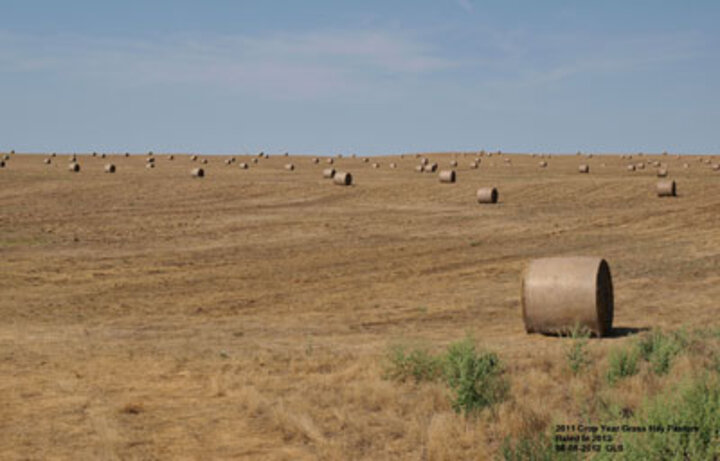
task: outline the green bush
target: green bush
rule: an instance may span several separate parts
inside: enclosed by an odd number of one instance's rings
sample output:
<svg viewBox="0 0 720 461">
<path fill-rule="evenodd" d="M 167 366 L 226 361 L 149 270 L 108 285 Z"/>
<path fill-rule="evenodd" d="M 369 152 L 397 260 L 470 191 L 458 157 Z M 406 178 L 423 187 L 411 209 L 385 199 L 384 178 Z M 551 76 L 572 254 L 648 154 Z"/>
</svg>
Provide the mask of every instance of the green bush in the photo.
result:
<svg viewBox="0 0 720 461">
<path fill-rule="evenodd" d="M 450 344 L 444 359 L 444 377 L 453 394 L 451 400 L 453 409 L 458 413 L 463 412 L 467 415 L 475 411 L 492 405 L 504 399 L 507 393 L 508 385 L 502 375 L 502 370 L 499 358 L 495 353 L 481 351 L 477 351 L 474 342 L 469 338 Z"/>
<path fill-rule="evenodd" d="M 609 368 L 607 374 L 607 380 L 610 384 L 614 384 L 620 379 L 635 375 L 638 371 L 638 353 L 636 349 L 632 349 L 616 348 L 611 351 L 609 357 Z"/>
<path fill-rule="evenodd" d="M 432 381 L 440 377 L 442 368 L 441 359 L 432 355 L 427 349 L 419 347 L 410 349 L 404 345 L 394 345 L 389 348 L 386 358 L 387 362 L 385 369 L 385 374 L 386 378 L 400 381 L 405 381 L 412 378 L 417 383 L 424 381 Z"/>
<path fill-rule="evenodd" d="M 638 344 L 638 350 L 642 358 L 650 363 L 652 369 L 656 374 L 661 375 L 665 374 L 670 370 L 674 357 L 684 349 L 688 344 L 688 340 L 686 334 L 681 331 L 668 334 L 656 330 L 640 340 Z"/>
<path fill-rule="evenodd" d="M 587 367 L 590 363 L 587 348 L 588 339 L 590 336 L 590 332 L 586 329 L 582 329 L 577 326 L 570 332 L 570 338 L 572 339 L 572 343 L 566 352 L 566 356 L 570 370 L 575 374 L 577 374 Z"/>
</svg>

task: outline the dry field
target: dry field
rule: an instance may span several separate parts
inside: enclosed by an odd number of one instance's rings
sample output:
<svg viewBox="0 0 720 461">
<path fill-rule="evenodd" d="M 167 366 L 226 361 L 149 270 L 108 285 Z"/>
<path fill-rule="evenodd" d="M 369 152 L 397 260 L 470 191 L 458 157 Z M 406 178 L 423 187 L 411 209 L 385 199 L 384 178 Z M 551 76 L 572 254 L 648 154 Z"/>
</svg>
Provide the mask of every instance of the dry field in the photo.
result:
<svg viewBox="0 0 720 461">
<path fill-rule="evenodd" d="M 416 157 L 377 157 L 378 169 L 358 158 L 335 159 L 335 169 L 353 172 L 355 185 L 341 188 L 322 178 L 325 161 L 313 165 L 309 156 L 272 156 L 244 170 L 209 155 L 205 178 L 191 178 L 190 169 L 201 165 L 184 155 L 156 155 L 156 168 L 145 169 L 146 155 L 95 157 L 80 155 L 81 173 L 68 172 L 66 154 L 45 165 L 41 155 L 12 155 L 0 177 L 0 459 L 485 459 L 497 453 L 502 439 L 577 420 L 581 401 L 597 391 L 597 380 L 570 375 L 564 355 L 568 339 L 525 334 L 520 314 L 520 284 L 522 269 L 534 257 L 595 254 L 609 261 L 615 289 L 615 337 L 589 340 L 590 355 L 600 363 L 609 349 L 629 341 L 648 328 L 719 326 L 720 272 L 720 173 L 694 157 L 653 156 L 552 156 L 543 170 L 531 155 L 485 156 L 477 170 L 470 169 L 471 154 L 429 154 L 442 170 L 457 158 L 457 184 L 440 184 L 436 174 L 415 173 Z M 442 383 L 394 382 L 384 378 L 384 357 L 391 344 L 422 344 L 437 352 L 468 334 L 502 358 L 513 396 L 480 418 L 469 420 L 453 412 Z M 677 198 L 657 198 L 655 167 L 629 173 L 628 163 L 660 159 L 678 184 Z M 646 377 L 630 380 L 615 396 L 628 406 L 638 405 L 651 381 Z M 498 186 L 501 200 L 495 206 L 475 203 L 477 187 Z M 103 165 L 112 161 L 117 173 L 104 174 Z M 580 163 L 590 164 L 590 174 L 578 174 Z M 292 160 L 295 171 L 283 169 Z"/>
</svg>

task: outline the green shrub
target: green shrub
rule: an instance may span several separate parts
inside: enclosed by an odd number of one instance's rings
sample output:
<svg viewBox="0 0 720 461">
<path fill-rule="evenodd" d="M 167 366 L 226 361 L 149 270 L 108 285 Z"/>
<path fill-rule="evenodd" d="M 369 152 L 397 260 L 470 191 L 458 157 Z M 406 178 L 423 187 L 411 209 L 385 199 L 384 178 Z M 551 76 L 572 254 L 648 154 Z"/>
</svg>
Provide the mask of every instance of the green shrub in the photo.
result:
<svg viewBox="0 0 720 461">
<path fill-rule="evenodd" d="M 417 383 L 424 381 L 432 381 L 440 377 L 442 366 L 441 359 L 432 355 L 427 349 L 420 347 L 410 349 L 404 345 L 394 345 L 389 348 L 386 358 L 387 362 L 385 369 L 385 374 L 386 378 L 400 381 L 405 381 L 412 378 Z"/>
<path fill-rule="evenodd" d="M 682 331 L 666 334 L 656 330 L 640 340 L 638 344 L 638 350 L 642 358 L 651 364 L 651 368 L 656 374 L 661 375 L 665 374 L 670 370 L 674 357 L 684 349 L 688 344 L 687 335 Z"/>
<path fill-rule="evenodd" d="M 451 401 L 453 409 L 458 413 L 463 412 L 467 415 L 475 411 L 492 405 L 504 399 L 507 393 L 508 385 L 502 375 L 502 370 L 499 358 L 495 353 L 481 351 L 477 351 L 474 342 L 469 338 L 450 344 L 444 359 L 444 377 L 453 394 Z"/>
<path fill-rule="evenodd" d="M 636 349 L 615 348 L 611 351 L 609 357 L 609 368 L 607 374 L 607 380 L 610 384 L 614 384 L 620 379 L 635 375 L 638 371 L 638 353 Z"/>
<path fill-rule="evenodd" d="M 587 348 L 588 339 L 590 336 L 590 332 L 586 329 L 582 329 L 577 326 L 570 332 L 570 338 L 572 339 L 572 343 L 566 351 L 566 356 L 570 370 L 576 375 L 590 364 Z"/>
</svg>

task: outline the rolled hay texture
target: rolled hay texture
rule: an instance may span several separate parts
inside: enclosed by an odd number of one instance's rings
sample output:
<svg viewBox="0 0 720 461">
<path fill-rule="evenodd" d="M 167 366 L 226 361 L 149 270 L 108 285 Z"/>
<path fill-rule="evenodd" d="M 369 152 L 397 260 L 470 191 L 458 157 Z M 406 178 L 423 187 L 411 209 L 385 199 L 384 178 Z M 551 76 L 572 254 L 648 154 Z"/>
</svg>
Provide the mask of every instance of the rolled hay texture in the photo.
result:
<svg viewBox="0 0 720 461">
<path fill-rule="evenodd" d="M 720 164 L 713 164 L 712 166 L 712 170 L 716 171 L 720 171 Z"/>
<path fill-rule="evenodd" d="M 331 179 L 335 176 L 336 170 L 333 168 L 327 168 L 323 170 L 323 178 L 327 179 Z"/>
<path fill-rule="evenodd" d="M 104 172 L 107 173 L 115 173 L 116 169 L 115 165 L 113 164 L 106 164 L 104 167 Z"/>
<path fill-rule="evenodd" d="M 473 169 L 477 169 L 478 167 L 478 162 L 471 162 L 469 165 L 470 168 Z"/>
<path fill-rule="evenodd" d="M 328 158 L 326 161 L 327 164 L 333 164 L 334 162 L 333 158 Z"/>
<path fill-rule="evenodd" d="M 423 165 L 423 166 L 428 164 L 429 163 L 429 159 L 427 158 L 422 158 L 421 161 L 421 165 Z"/>
<path fill-rule="evenodd" d="M 547 166 L 547 162 L 545 161 L 540 161 L 538 164 L 540 168 L 546 168 Z"/>
<path fill-rule="evenodd" d="M 336 172 L 333 178 L 333 182 L 337 185 L 348 186 L 352 184 L 353 178 L 351 174 L 346 172 Z"/>
<path fill-rule="evenodd" d="M 369 163 L 369 158 L 363 158 L 363 162 L 365 163 Z"/>
<path fill-rule="evenodd" d="M 397 167 L 396 163 L 392 162 L 394 163 L 390 163 L 389 166 L 389 168 L 394 169 Z"/>
<path fill-rule="evenodd" d="M 44 163 L 48 165 L 52 163 L 52 162 L 51 158 L 46 158 L 45 160 L 44 158 Z"/>
<path fill-rule="evenodd" d="M 380 167 L 380 164 L 378 163 L 374 163 L 373 162 L 372 167 L 376 169 Z"/>
<path fill-rule="evenodd" d="M 315 157 L 314 159 L 313 157 L 312 163 L 315 164 L 319 164 L 320 161 L 319 158 Z"/>
<path fill-rule="evenodd" d="M 197 155 L 192 155 L 190 158 L 190 160 L 194 162 L 197 161 L 197 157 L 198 159 Z"/>
<path fill-rule="evenodd" d="M 439 172 L 438 179 L 439 177 L 439 182 L 444 183 L 455 183 L 456 179 L 456 174 L 455 170 L 444 170 Z"/>
<path fill-rule="evenodd" d="M 452 160 L 449 162 L 450 166 L 455 167 L 457 167 L 458 163 L 456 160 Z"/>
<path fill-rule="evenodd" d="M 627 168 L 628 171 L 634 172 L 636 169 L 635 165 L 628 165 Z"/>
<path fill-rule="evenodd" d="M 683 168 L 687 169 L 688 167 L 689 169 L 689 165 L 688 163 L 684 163 L 683 166 Z"/>
<path fill-rule="evenodd" d="M 232 161 L 230 159 L 226 159 L 224 163 L 229 166 L 230 164 L 231 166 Z"/>
<path fill-rule="evenodd" d="M 489 187 L 485 188 L 481 188 L 477 190 L 476 194 L 477 202 L 481 204 L 488 203 L 493 204 L 497 203 L 499 196 L 497 188 L 493 187 Z"/>
<path fill-rule="evenodd" d="M 149 163 L 153 163 L 155 162 L 155 158 L 153 157 L 149 157 L 146 159 L 146 163 L 151 164 Z"/>
<path fill-rule="evenodd" d="M 257 164 L 258 162 L 258 158 L 253 158 L 252 161 L 253 164 Z"/>
<path fill-rule="evenodd" d="M 289 171 L 293 171 L 295 169 L 294 164 L 290 163 L 289 163 L 285 165 L 284 168 Z"/>
<path fill-rule="evenodd" d="M 641 162 L 636 165 L 636 168 L 641 170 L 645 169 L 645 163 Z"/>
<path fill-rule="evenodd" d="M 204 159 L 200 162 L 203 164 L 207 164 L 208 162 L 208 160 L 206 159 Z"/>
<path fill-rule="evenodd" d="M 676 197 L 676 184 L 674 180 L 669 180 L 667 181 L 659 181 L 657 184 L 656 189 L 658 197 Z"/>
<path fill-rule="evenodd" d="M 421 173 L 423 172 L 424 168 L 424 166 L 422 165 L 418 165 L 415 167 L 415 171 Z"/>
<path fill-rule="evenodd" d="M 579 173 L 583 173 L 586 174 L 590 172 L 590 170 L 589 165 L 585 164 L 581 164 L 583 165 L 579 165 L 578 170 Z"/>
<path fill-rule="evenodd" d="M 436 172 L 438 167 L 437 163 L 431 163 L 433 164 L 428 164 L 423 167 L 425 172 L 432 173 Z"/>
<path fill-rule="evenodd" d="M 657 171 L 657 177 L 666 177 L 668 174 L 668 170 L 665 168 L 659 168 Z"/>
<path fill-rule="evenodd" d="M 566 334 L 578 327 L 587 329 L 598 337 L 606 336 L 611 332 L 614 312 L 614 299 L 611 272 L 605 259 L 594 257 L 551 257 L 533 260 L 527 267 L 522 277 L 522 315 L 527 333 Z"/>
<path fill-rule="evenodd" d="M 79 172 L 80 170 L 80 166 L 79 164 L 75 162 L 71 162 L 68 166 L 68 170 L 71 172 Z"/>
<path fill-rule="evenodd" d="M 204 177 L 204 175 L 205 173 L 203 168 L 196 168 L 192 170 L 191 169 L 191 173 L 192 177 L 200 177 L 200 178 Z"/>
<path fill-rule="evenodd" d="M 170 161 L 173 161 L 174 159 L 174 155 L 170 155 L 166 158 Z"/>
<path fill-rule="evenodd" d="M 155 163 L 147 163 L 146 166 L 147 169 L 151 169 L 155 168 Z"/>
<path fill-rule="evenodd" d="M 242 162 L 238 164 L 239 168 L 242 169 L 248 169 L 248 164 L 244 162 Z"/>
</svg>

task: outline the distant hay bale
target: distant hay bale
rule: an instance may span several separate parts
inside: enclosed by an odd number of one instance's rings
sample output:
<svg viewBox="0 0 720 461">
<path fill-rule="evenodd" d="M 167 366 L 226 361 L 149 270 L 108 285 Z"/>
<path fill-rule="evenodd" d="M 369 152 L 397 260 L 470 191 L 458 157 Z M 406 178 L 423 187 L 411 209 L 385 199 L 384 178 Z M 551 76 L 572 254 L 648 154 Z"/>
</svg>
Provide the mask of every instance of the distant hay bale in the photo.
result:
<svg viewBox="0 0 720 461">
<path fill-rule="evenodd" d="M 641 162 L 636 164 L 636 169 L 643 170 L 645 169 L 645 163 Z"/>
<path fill-rule="evenodd" d="M 225 164 L 229 166 L 230 164 L 231 166 L 232 161 L 230 159 L 226 159 L 224 162 Z"/>
<path fill-rule="evenodd" d="M 420 162 L 421 162 L 421 165 L 427 165 L 429 163 L 429 159 L 427 158 L 422 158 Z"/>
<path fill-rule="evenodd" d="M 99 156 L 103 159 L 106 158 L 106 154 L 104 153 L 103 153 Z"/>
<path fill-rule="evenodd" d="M 657 171 L 657 177 L 666 177 L 668 174 L 668 170 L 665 168 L 659 168 Z"/>
<path fill-rule="evenodd" d="M 97 157 L 97 152 L 92 152 L 92 157 Z"/>
<path fill-rule="evenodd" d="M 714 164 L 713 164 L 711 168 L 712 168 L 712 170 L 716 171 L 720 171 L 720 164 L 716 164 L 718 163 Z"/>
<path fill-rule="evenodd" d="M 485 204 L 487 203 L 494 204 L 498 202 L 499 194 L 497 188 L 493 187 L 487 187 L 485 188 L 481 188 L 477 190 L 476 195 L 477 202 L 481 204 Z"/>
<path fill-rule="evenodd" d="M 397 167 L 396 163 L 392 162 L 389 164 L 389 168 L 394 169 Z"/>
<path fill-rule="evenodd" d="M 683 166 L 683 168 L 687 169 L 689 168 L 689 164 L 688 163 L 684 163 Z"/>
<path fill-rule="evenodd" d="M 369 163 L 369 158 L 365 157 L 367 158 L 363 158 L 363 162 L 365 163 Z"/>
<path fill-rule="evenodd" d="M 238 164 L 239 168 L 242 169 L 248 169 L 248 167 L 249 167 L 247 163 L 243 162 L 242 162 Z"/>
<path fill-rule="evenodd" d="M 284 168 L 289 171 L 293 171 L 295 168 L 294 164 L 290 163 L 284 165 Z"/>
<path fill-rule="evenodd" d="M 456 160 L 452 160 L 449 162 L 450 166 L 455 167 L 457 167 L 458 163 Z"/>
<path fill-rule="evenodd" d="M 155 168 L 155 163 L 147 163 L 146 166 L 147 169 L 151 169 Z"/>
<path fill-rule="evenodd" d="M 346 172 L 336 172 L 333 178 L 333 182 L 337 185 L 348 186 L 352 184 L 353 178 L 351 174 Z"/>
<path fill-rule="evenodd" d="M 333 158 L 328 158 L 326 161 L 327 164 L 333 164 L 334 162 Z"/>
<path fill-rule="evenodd" d="M 192 155 L 190 158 L 190 160 L 194 162 L 197 161 L 198 158 L 197 155 Z"/>
<path fill-rule="evenodd" d="M 546 168 L 548 164 L 547 161 L 543 161 L 545 160 L 538 162 L 538 166 L 541 168 Z"/>
<path fill-rule="evenodd" d="M 113 164 L 106 164 L 104 167 L 104 172 L 107 173 L 111 173 L 109 174 L 115 173 L 116 169 L 115 165 Z"/>
<path fill-rule="evenodd" d="M 676 197 L 676 184 L 674 180 L 669 180 L 667 181 L 660 181 L 657 183 L 656 190 L 658 197 Z"/>
<path fill-rule="evenodd" d="M 336 170 L 333 168 L 327 168 L 323 170 L 323 178 L 327 179 L 331 179 L 335 176 Z"/>
<path fill-rule="evenodd" d="M 206 159 L 202 159 L 201 163 L 203 164 L 207 164 L 208 162 L 208 160 Z"/>
<path fill-rule="evenodd" d="M 380 164 L 376 162 L 372 164 L 372 167 L 376 169 L 380 167 Z"/>
<path fill-rule="evenodd" d="M 257 164 L 258 162 L 258 158 L 254 158 L 251 160 L 253 164 Z"/>
<path fill-rule="evenodd" d="M 590 168 L 589 165 L 585 164 L 582 164 L 578 166 L 578 172 L 581 173 L 586 174 L 590 172 Z"/>
<path fill-rule="evenodd" d="M 155 158 L 153 157 L 149 157 L 146 159 L 146 163 L 153 163 L 155 162 Z"/>
<path fill-rule="evenodd" d="M 129 157 L 130 155 L 127 151 L 124 155 L 125 157 Z"/>
<path fill-rule="evenodd" d="M 415 167 L 415 171 L 418 172 L 422 173 L 424 170 L 424 166 L 422 165 L 418 165 Z"/>
<path fill-rule="evenodd" d="M 433 173 L 437 171 L 438 165 L 437 163 L 432 163 L 424 166 L 424 171 L 429 173 Z"/>
<path fill-rule="evenodd" d="M 635 165 L 631 165 L 633 164 L 629 165 L 628 164 L 627 169 L 629 171 L 634 172 L 636 169 Z"/>
<path fill-rule="evenodd" d="M 45 160 L 44 158 L 44 163 L 48 165 L 52 163 L 52 162 L 51 158 L 46 158 Z"/>
<path fill-rule="evenodd" d="M 438 179 L 439 177 L 439 182 L 444 183 L 455 183 L 456 179 L 456 174 L 455 170 L 444 170 L 439 172 Z"/>
<path fill-rule="evenodd" d="M 318 157 L 314 157 L 316 158 L 313 158 L 312 163 L 315 164 L 319 164 L 320 160 Z"/>
<path fill-rule="evenodd" d="M 5 168 L 6 164 L 5 160 L 0 160 L 0 168 Z"/>
<path fill-rule="evenodd" d="M 191 173 L 192 177 L 196 177 L 200 178 L 204 177 L 205 173 L 203 168 L 195 168 L 191 170 Z"/>
<path fill-rule="evenodd" d="M 593 257 L 553 257 L 533 260 L 526 268 L 522 278 L 522 312 L 526 333 L 568 334 L 576 328 L 585 328 L 598 337 L 606 336 L 611 333 L 614 313 L 614 300 L 612 278 L 608 264 L 604 259 Z"/>
<path fill-rule="evenodd" d="M 51 155 L 51 157 L 56 157 L 56 153 L 53 152 Z"/>
<path fill-rule="evenodd" d="M 173 161 L 174 159 L 174 155 L 169 155 L 168 157 L 168 161 Z"/>
<path fill-rule="evenodd" d="M 68 166 L 68 170 L 71 172 L 79 172 L 80 170 L 80 166 L 79 164 L 75 162 L 71 162 Z"/>
<path fill-rule="evenodd" d="M 477 161 L 474 161 L 470 163 L 469 166 L 471 169 L 477 169 L 478 167 L 479 166 Z"/>
</svg>

